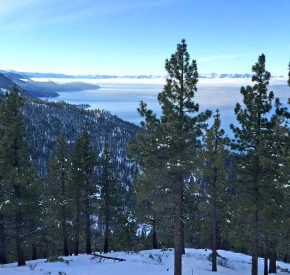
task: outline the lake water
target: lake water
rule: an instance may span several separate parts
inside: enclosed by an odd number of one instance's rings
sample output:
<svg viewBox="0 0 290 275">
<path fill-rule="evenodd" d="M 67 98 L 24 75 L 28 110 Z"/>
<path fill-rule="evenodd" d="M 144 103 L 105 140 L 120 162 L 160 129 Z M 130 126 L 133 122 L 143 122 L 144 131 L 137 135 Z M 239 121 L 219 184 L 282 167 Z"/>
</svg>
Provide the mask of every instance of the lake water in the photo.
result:
<svg viewBox="0 0 290 275">
<path fill-rule="evenodd" d="M 162 90 L 162 85 L 157 84 L 102 84 L 100 89 L 94 90 L 86 90 L 78 92 L 61 92 L 59 97 L 55 99 L 48 99 L 51 100 L 59 100 L 74 104 L 89 104 L 91 109 L 102 109 L 110 111 L 112 114 L 116 114 L 123 119 L 135 123 L 139 123 L 140 119 L 137 109 L 140 101 L 143 101 L 149 104 L 150 108 L 158 112 L 159 109 L 156 98 L 158 93 Z"/>
<path fill-rule="evenodd" d="M 51 101 L 64 101 L 73 104 L 89 104 L 92 108 L 105 109 L 125 120 L 138 124 L 142 119 L 137 111 L 140 101 L 144 101 L 155 113 L 160 114 L 160 108 L 157 99 L 157 95 L 163 89 L 164 80 L 120 80 L 116 79 L 112 80 L 102 80 L 98 79 L 92 80 L 86 80 L 82 79 L 77 81 L 100 84 L 101 88 L 96 90 L 91 90 L 67 92 L 61 92 L 59 97 L 48 99 Z M 209 109 L 213 111 L 219 108 L 222 120 L 222 125 L 228 132 L 229 124 L 235 122 L 234 109 L 236 102 L 242 102 L 242 98 L 240 94 L 240 89 L 241 85 L 251 84 L 251 79 L 201 79 L 198 85 L 198 91 L 194 100 L 200 104 L 200 110 Z M 287 102 L 287 98 L 290 97 L 290 89 L 286 84 L 286 79 L 279 78 L 272 81 L 270 87 L 283 102 Z M 50 80 L 61 83 L 73 81 L 70 79 L 50 79 Z"/>
</svg>

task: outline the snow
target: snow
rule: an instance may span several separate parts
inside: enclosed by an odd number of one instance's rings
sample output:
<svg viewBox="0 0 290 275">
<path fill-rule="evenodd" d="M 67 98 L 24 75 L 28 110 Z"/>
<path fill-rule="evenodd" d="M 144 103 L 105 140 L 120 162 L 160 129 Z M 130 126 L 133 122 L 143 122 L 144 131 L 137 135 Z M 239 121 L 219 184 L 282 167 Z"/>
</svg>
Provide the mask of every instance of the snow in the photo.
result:
<svg viewBox="0 0 290 275">
<path fill-rule="evenodd" d="M 105 275 L 158 275 L 173 274 L 173 250 L 168 250 L 164 251 L 158 250 L 146 250 L 138 253 L 130 252 L 132 253 L 116 252 L 110 253 L 109 256 L 123 258 L 127 260 L 124 262 L 115 262 L 111 260 L 107 260 L 100 262 L 97 260 L 92 260 L 92 256 L 88 255 L 84 255 L 64 257 L 66 262 L 57 262 L 49 263 L 44 260 L 29 261 L 26 266 L 21 267 L 17 267 L 15 263 L 0 266 L 0 275 L 33 274 L 37 275 L 44 274 L 48 274 L 55 275 L 59 274 L 74 275 L 88 275 L 92 274 Z M 220 250 L 218 252 L 220 256 L 218 262 L 219 262 L 217 274 L 226 275 L 244 275 L 251 273 L 251 257 L 247 255 Z M 204 249 L 186 249 L 186 253 L 183 257 L 183 275 L 207 275 L 212 274 L 211 267 L 208 257 L 212 251 Z M 286 264 L 281 262 L 277 262 L 278 267 L 278 274 L 290 274 L 285 272 L 281 272 L 281 268 L 290 270 L 290 264 Z M 263 260 L 259 258 L 259 274 L 263 275 Z"/>
<path fill-rule="evenodd" d="M 2 88 L 0 88 L 0 93 L 4 94 L 5 93 L 9 90 Z"/>
<path fill-rule="evenodd" d="M 139 236 L 143 235 L 141 234 L 143 233 L 147 236 L 151 233 L 152 229 L 152 225 L 150 224 L 142 223 L 144 224 L 139 224 L 138 226 L 136 235 Z"/>
</svg>

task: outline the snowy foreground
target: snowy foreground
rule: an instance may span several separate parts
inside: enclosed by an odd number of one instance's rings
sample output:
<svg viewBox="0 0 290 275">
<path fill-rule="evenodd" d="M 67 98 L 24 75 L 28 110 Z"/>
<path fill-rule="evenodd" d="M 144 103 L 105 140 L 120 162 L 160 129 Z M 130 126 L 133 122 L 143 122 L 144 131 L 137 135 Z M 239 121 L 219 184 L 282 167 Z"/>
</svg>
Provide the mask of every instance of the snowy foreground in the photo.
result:
<svg viewBox="0 0 290 275">
<path fill-rule="evenodd" d="M 71 275 L 69 274 L 86 275 L 92 274 L 97 275 L 158 275 L 173 274 L 173 251 L 148 250 L 137 253 L 133 253 L 116 252 L 108 254 L 107 256 L 123 258 L 127 260 L 123 262 L 115 262 L 111 260 L 107 260 L 100 262 L 97 260 L 92 260 L 92 256 L 84 255 L 64 257 L 65 262 L 46 262 L 46 260 L 41 260 L 29 261 L 25 267 L 17 267 L 15 263 L 0 266 L 0 275 L 31 274 Z M 215 274 L 230 275 L 238 274 L 239 275 L 250 274 L 251 269 L 250 260 L 250 256 L 242 254 L 219 250 L 219 259 L 218 272 Z M 183 258 L 183 275 L 201 275 L 214 274 L 210 270 L 211 266 L 208 257 L 211 251 L 202 249 L 186 249 L 186 254 Z M 278 274 L 290 274 L 290 264 L 286 264 L 281 262 L 277 262 L 278 266 Z M 263 274 L 263 260 L 259 258 L 259 274 Z"/>
</svg>

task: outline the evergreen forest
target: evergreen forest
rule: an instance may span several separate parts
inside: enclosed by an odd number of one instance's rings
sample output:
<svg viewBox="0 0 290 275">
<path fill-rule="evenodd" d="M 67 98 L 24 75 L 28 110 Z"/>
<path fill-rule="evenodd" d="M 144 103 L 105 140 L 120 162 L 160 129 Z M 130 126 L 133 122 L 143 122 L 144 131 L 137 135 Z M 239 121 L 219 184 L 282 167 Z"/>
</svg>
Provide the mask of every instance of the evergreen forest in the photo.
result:
<svg viewBox="0 0 290 275">
<path fill-rule="evenodd" d="M 290 121 L 289 102 L 282 102 L 268 86 L 272 75 L 267 70 L 266 56 L 262 53 L 252 67 L 252 84 L 240 87 L 243 102 L 237 102 L 232 112 L 236 122 L 229 126 L 231 134 L 227 134 L 222 125 L 221 110 L 204 110 L 195 99 L 199 77 L 197 63 L 188 53 L 186 41 L 182 39 L 175 51 L 165 62 L 166 82 L 158 97 L 161 115 L 155 114 L 144 101 L 139 103 L 138 112 L 142 119 L 140 126 L 124 121 L 104 110 L 89 110 L 62 102 L 51 102 L 39 99 L 24 92 L 22 88 L 7 81 L 8 90 L 0 94 L 0 264 L 15 262 L 20 266 L 25 265 L 26 261 L 40 258 L 53 259 L 58 257 L 100 251 L 105 255 L 111 251 L 122 251 L 131 252 L 149 249 L 174 249 L 174 275 L 182 275 L 182 257 L 187 247 L 211 249 L 210 261 L 212 272 L 218 271 L 218 249 L 234 251 L 251 255 L 251 275 L 258 275 L 258 257 L 264 258 L 264 275 L 277 272 L 277 260 L 290 263 Z M 290 87 L 290 66 L 289 62 L 288 83 Z M 285 72 L 289 61 L 285 61 Z M 6 77 L 0 74 L 2 81 Z"/>
</svg>

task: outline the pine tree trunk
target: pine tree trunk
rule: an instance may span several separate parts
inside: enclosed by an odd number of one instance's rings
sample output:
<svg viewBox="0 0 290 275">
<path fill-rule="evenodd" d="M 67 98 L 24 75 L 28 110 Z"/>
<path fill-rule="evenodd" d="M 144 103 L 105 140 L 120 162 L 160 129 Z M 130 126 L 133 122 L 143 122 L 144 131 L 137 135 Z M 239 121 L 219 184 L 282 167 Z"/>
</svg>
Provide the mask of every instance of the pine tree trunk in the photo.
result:
<svg viewBox="0 0 290 275">
<path fill-rule="evenodd" d="M 91 236 L 90 213 L 90 206 L 89 199 L 89 195 L 88 193 L 85 199 L 85 207 L 86 227 L 86 252 L 87 254 L 91 254 L 92 253 L 91 246 Z"/>
<path fill-rule="evenodd" d="M 183 247 L 182 240 L 183 242 L 182 235 L 182 205 L 183 183 L 183 179 L 181 175 L 176 176 L 176 182 L 175 203 L 175 209 L 174 230 L 174 250 L 175 248 L 174 255 L 174 275 L 182 275 L 182 253 Z"/>
<path fill-rule="evenodd" d="M 76 207 L 76 213 L 75 230 L 75 255 L 77 256 L 79 253 L 79 246 L 80 230 L 80 201 L 79 197 L 77 197 L 76 204 L 77 204 Z"/>
<path fill-rule="evenodd" d="M 108 237 L 109 233 L 108 235 L 108 231 L 107 227 L 105 227 L 105 231 L 104 242 L 104 253 L 108 253 L 109 249 L 109 242 L 108 238 L 109 239 Z"/>
<path fill-rule="evenodd" d="M 258 275 L 258 241 L 256 232 L 255 231 L 252 241 L 252 270 L 251 274 L 254 275 Z"/>
<path fill-rule="evenodd" d="M 109 198 L 108 183 L 106 182 L 104 186 L 104 190 L 105 208 L 105 230 L 104 249 L 104 253 L 108 253 L 109 249 L 109 232 L 110 228 L 109 221 L 110 215 L 109 210 L 110 212 L 109 205 Z"/>
<path fill-rule="evenodd" d="M 264 275 L 268 275 L 269 274 L 268 271 L 268 255 L 264 254 Z"/>
<path fill-rule="evenodd" d="M 264 260 L 264 275 L 268 275 L 268 265 L 269 251 L 268 236 L 266 235 L 265 243 Z"/>
<path fill-rule="evenodd" d="M 34 260 L 38 259 L 37 258 L 37 249 L 35 245 L 35 244 L 32 243 L 31 255 L 31 259 Z"/>
<path fill-rule="evenodd" d="M 21 236 L 22 228 L 22 213 L 18 210 L 16 211 L 15 220 L 15 224 L 16 244 L 16 248 L 17 256 L 18 266 L 22 266 L 26 264 L 25 262 L 25 258 L 24 253 L 22 246 L 22 240 Z"/>
<path fill-rule="evenodd" d="M 108 253 L 109 249 L 109 219 L 108 215 L 109 217 L 108 213 L 106 213 L 105 216 L 105 229 L 104 244 L 104 253 Z M 107 210 L 105 211 L 107 212 Z"/>
<path fill-rule="evenodd" d="M 217 217 L 217 224 L 216 222 L 217 232 L 216 230 L 217 234 L 216 232 L 217 236 L 217 249 L 224 249 L 225 251 L 224 246 L 224 242 L 225 240 L 221 237 L 220 233 L 220 229 L 219 220 Z"/>
<path fill-rule="evenodd" d="M 213 272 L 217 272 L 217 184 L 217 170 L 218 169 L 214 168 L 213 187 L 212 185 L 213 190 L 212 199 L 212 270 Z"/>
<path fill-rule="evenodd" d="M 269 273 L 277 273 L 276 261 L 277 259 L 277 254 L 275 249 L 274 249 L 270 251 L 270 260 L 269 269 Z"/>
<path fill-rule="evenodd" d="M 217 249 L 215 243 L 214 245 L 215 241 L 214 238 L 216 237 L 213 237 L 212 244 L 212 270 L 213 272 L 217 272 Z"/>
<path fill-rule="evenodd" d="M 64 256 L 68 256 L 69 255 L 68 246 L 68 241 L 67 226 L 66 221 L 67 219 L 66 214 L 66 205 L 64 204 L 65 200 L 65 194 L 66 192 L 65 187 L 65 183 L 64 181 L 65 175 L 62 175 L 62 184 L 61 188 L 62 196 L 61 215 L 62 215 L 62 225 L 63 243 L 63 254 Z"/>
<path fill-rule="evenodd" d="M 256 162 L 254 183 L 255 184 L 254 193 L 254 199 L 253 214 L 254 216 L 253 227 L 252 246 L 252 275 L 258 275 L 258 228 L 259 216 L 258 212 L 259 192 L 259 185 L 260 169 L 260 165 L 259 156 L 256 156 L 255 162 Z M 259 148 L 259 143 L 257 143 L 257 148 Z"/>
<path fill-rule="evenodd" d="M 7 263 L 6 250 L 6 245 L 5 236 L 6 238 L 5 232 L 4 217 L 1 213 L 0 216 L 0 264 L 5 264 Z"/>
<path fill-rule="evenodd" d="M 184 226 L 183 219 L 182 219 L 181 223 L 182 229 L 182 233 L 181 231 L 182 237 L 182 254 L 185 255 L 185 245 L 184 230 Z M 183 206 L 183 201 L 182 204 Z"/>
<path fill-rule="evenodd" d="M 15 233 L 16 247 L 18 266 L 26 265 L 25 260 L 24 252 L 22 246 L 22 238 L 21 233 L 22 235 L 23 219 L 23 215 L 20 209 L 16 209 L 15 216 Z M 20 200 L 21 196 L 20 187 L 16 185 L 14 187 L 15 197 Z M 19 165 L 15 164 L 15 168 L 16 167 Z"/>
<path fill-rule="evenodd" d="M 63 243 L 63 254 L 64 256 L 68 256 L 69 255 L 68 246 L 68 240 L 67 229 L 65 216 L 64 211 L 65 213 L 65 209 L 62 210 L 63 213 L 62 222 Z M 61 207 L 64 208 L 64 206 Z"/>
<path fill-rule="evenodd" d="M 50 252 L 50 244 L 47 238 L 47 236 L 49 233 L 48 229 L 47 231 L 46 229 L 43 233 L 42 231 L 41 240 L 41 241 L 44 245 L 42 252 L 42 253 L 41 257 L 44 258 L 48 259 Z"/>
<path fill-rule="evenodd" d="M 158 248 L 157 241 L 156 226 L 156 221 L 154 218 L 152 221 L 152 247 L 153 249 L 157 249 Z"/>
<path fill-rule="evenodd" d="M 252 242 L 252 275 L 258 275 L 258 234 L 257 230 L 258 218 L 258 214 L 257 205 L 254 214 L 255 215 L 254 222 L 254 230 Z"/>
</svg>

